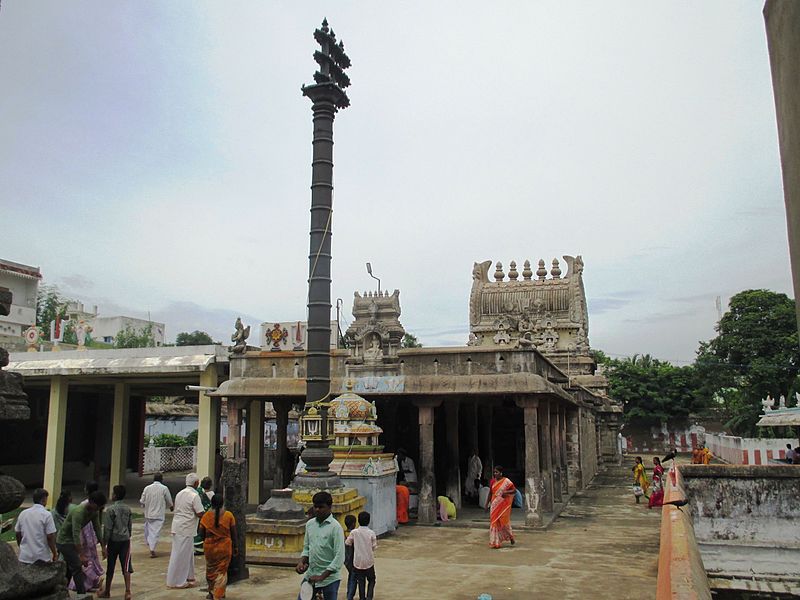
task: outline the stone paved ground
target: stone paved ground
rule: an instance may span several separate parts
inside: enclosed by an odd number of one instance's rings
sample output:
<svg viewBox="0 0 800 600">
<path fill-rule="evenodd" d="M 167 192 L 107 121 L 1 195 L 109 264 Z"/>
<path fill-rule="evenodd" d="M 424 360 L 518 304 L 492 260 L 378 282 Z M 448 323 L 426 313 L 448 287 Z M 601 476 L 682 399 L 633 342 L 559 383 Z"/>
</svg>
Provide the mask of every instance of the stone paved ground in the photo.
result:
<svg viewBox="0 0 800 600">
<path fill-rule="evenodd" d="M 490 593 L 494 600 L 601 599 L 631 598 L 645 600 L 655 597 L 660 511 L 647 509 L 645 504 L 636 505 L 630 492 L 630 461 L 622 467 L 612 467 L 597 476 L 589 488 L 578 494 L 550 527 L 543 531 L 517 531 L 517 546 L 494 550 L 488 549 L 488 524 L 479 528 L 410 526 L 379 542 L 376 565 L 377 579 L 376 598 L 380 600 L 475 600 L 482 593 Z M 169 547 L 168 536 L 162 536 L 160 558 L 148 559 L 139 521 L 134 530 L 134 598 L 189 600 L 202 600 L 206 594 L 199 590 L 167 590 L 164 586 Z M 299 577 L 291 569 L 272 567 L 251 567 L 251 579 L 228 588 L 229 599 L 294 599 L 299 587 Z M 117 574 L 111 596 L 121 598 L 124 590 L 121 579 Z M 197 562 L 199 580 L 203 581 L 204 565 L 201 557 Z M 343 585 L 338 598 L 345 599 Z"/>
</svg>

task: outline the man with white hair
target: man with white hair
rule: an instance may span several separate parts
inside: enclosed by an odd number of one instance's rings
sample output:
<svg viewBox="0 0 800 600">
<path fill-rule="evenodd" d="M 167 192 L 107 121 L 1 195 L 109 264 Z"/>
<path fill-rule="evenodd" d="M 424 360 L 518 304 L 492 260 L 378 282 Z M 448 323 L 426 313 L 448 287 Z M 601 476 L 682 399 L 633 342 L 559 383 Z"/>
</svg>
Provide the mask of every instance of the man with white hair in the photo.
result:
<svg viewBox="0 0 800 600">
<path fill-rule="evenodd" d="M 171 527 L 172 539 L 172 546 L 166 580 L 167 588 L 187 588 L 196 586 L 196 581 L 194 569 L 194 549 L 193 545 L 194 537 L 197 532 L 199 518 L 204 514 L 202 502 L 199 494 L 196 489 L 199 483 L 199 479 L 196 473 L 191 473 L 186 476 L 186 487 L 176 495 L 174 505 L 174 514 Z"/>
</svg>

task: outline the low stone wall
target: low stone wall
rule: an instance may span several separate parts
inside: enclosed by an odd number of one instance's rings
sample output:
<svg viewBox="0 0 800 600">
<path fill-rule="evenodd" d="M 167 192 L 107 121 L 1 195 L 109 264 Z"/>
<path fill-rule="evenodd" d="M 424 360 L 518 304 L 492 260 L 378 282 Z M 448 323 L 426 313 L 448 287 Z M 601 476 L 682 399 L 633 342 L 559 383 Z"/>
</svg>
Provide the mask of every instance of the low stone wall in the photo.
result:
<svg viewBox="0 0 800 600">
<path fill-rule="evenodd" d="M 693 599 L 711 600 L 712 596 L 708 580 L 699 549 L 690 513 L 674 505 L 665 504 L 662 509 L 656 600 Z M 686 499 L 680 472 L 674 467 L 669 470 L 665 482 L 664 502 L 680 502 Z"/>
<path fill-rule="evenodd" d="M 776 439 L 756 438 L 744 438 L 719 434 L 706 434 L 706 445 L 714 456 L 727 463 L 737 465 L 758 465 L 767 464 L 771 461 L 785 459 L 786 445 L 791 444 L 793 448 L 798 446 L 798 438 L 780 438 Z"/>
<path fill-rule="evenodd" d="M 798 532 L 800 524 L 800 467 L 787 465 L 754 466 L 740 465 L 684 465 L 679 468 L 683 476 L 685 493 L 690 502 L 687 506 L 693 521 L 698 540 L 702 542 L 713 542 L 718 541 L 761 544 L 776 547 L 799 547 Z"/>
</svg>

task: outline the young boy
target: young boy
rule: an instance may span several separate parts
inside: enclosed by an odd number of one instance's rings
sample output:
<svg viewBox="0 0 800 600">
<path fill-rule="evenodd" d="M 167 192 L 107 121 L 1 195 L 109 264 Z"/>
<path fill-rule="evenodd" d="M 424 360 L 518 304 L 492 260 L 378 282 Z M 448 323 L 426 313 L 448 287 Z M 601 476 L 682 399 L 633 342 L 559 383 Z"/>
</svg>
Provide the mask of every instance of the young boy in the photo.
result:
<svg viewBox="0 0 800 600">
<path fill-rule="evenodd" d="M 130 509 L 123 501 L 126 494 L 126 488 L 120 484 L 113 487 L 112 499 L 113 503 L 105 510 L 103 520 L 103 543 L 107 553 L 107 569 L 105 587 L 104 591 L 97 596 L 101 598 L 109 598 L 116 560 L 119 560 L 125 584 L 125 600 L 131 600 L 131 573 L 133 572 L 131 560 L 130 540 L 132 531 L 132 518 Z"/>
<path fill-rule="evenodd" d="M 353 546 L 354 550 L 353 563 L 353 573 L 355 582 L 358 586 L 360 600 L 364 600 L 365 582 L 368 582 L 366 600 L 373 600 L 376 579 L 374 565 L 374 552 L 377 547 L 377 541 L 376 534 L 368 526 L 370 522 L 370 514 L 365 511 L 358 515 L 359 527 L 352 531 L 345 542 L 346 546 Z M 349 584 L 347 600 L 354 600 L 355 590 L 351 591 Z"/>
<path fill-rule="evenodd" d="M 347 591 L 347 597 L 350 598 L 354 597 L 356 586 L 356 580 L 353 571 L 354 545 L 345 545 L 345 551 L 344 564 L 348 572 Z M 345 524 L 345 539 L 349 536 L 350 532 L 356 528 L 356 517 L 353 515 L 346 515 L 344 520 Z"/>
</svg>

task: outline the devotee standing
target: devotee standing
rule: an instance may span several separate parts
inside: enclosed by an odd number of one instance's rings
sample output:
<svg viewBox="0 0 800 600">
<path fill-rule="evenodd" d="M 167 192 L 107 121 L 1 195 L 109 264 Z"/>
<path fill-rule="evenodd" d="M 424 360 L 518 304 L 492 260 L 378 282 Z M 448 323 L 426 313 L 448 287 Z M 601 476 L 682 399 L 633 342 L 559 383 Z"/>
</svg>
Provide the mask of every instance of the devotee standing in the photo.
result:
<svg viewBox="0 0 800 600">
<path fill-rule="evenodd" d="M 87 563 L 88 559 L 83 541 L 82 531 L 87 524 L 91 525 L 98 520 L 98 514 L 106 502 L 106 497 L 100 491 L 93 491 L 85 502 L 72 509 L 64 521 L 56 537 L 56 547 L 63 557 L 67 567 L 67 580 L 73 579 L 77 593 L 83 595 L 86 591 L 84 584 L 84 574 L 81 563 Z"/>
<path fill-rule="evenodd" d="M 654 467 L 652 477 L 653 487 L 648 504 L 648 508 L 663 506 L 664 489 L 663 488 L 663 477 L 664 471 L 659 458 L 655 457 L 653 459 Z"/>
<path fill-rule="evenodd" d="M 306 580 L 313 585 L 317 593 L 321 592 L 323 600 L 336 600 L 341 578 L 341 569 L 344 559 L 344 533 L 340 524 L 331 514 L 333 500 L 328 492 L 321 491 L 315 494 L 312 499 L 315 517 L 307 522 L 301 559 L 295 568 L 298 574 L 307 574 Z"/>
<path fill-rule="evenodd" d="M 197 489 L 199 495 L 201 500 L 204 512 L 208 512 L 212 506 L 212 499 L 214 495 L 214 491 L 211 489 L 214 481 L 209 477 L 204 477 L 201 481 Z M 204 553 L 204 543 L 199 531 L 199 527 L 194 539 L 194 551 L 196 556 L 202 556 Z"/>
<path fill-rule="evenodd" d="M 648 493 L 649 483 L 641 457 L 637 456 L 635 459 L 635 464 L 632 469 L 634 476 L 634 487 L 638 486 L 641 488 L 641 496 L 636 492 L 635 493 L 636 503 L 640 503 L 640 498 L 643 494 L 648 499 Z"/>
<path fill-rule="evenodd" d="M 150 551 L 150 557 L 155 559 L 158 539 L 165 520 L 166 508 L 173 510 L 172 498 L 169 490 L 163 483 L 163 474 L 155 473 L 153 477 L 153 482 L 145 487 L 140 498 L 140 505 L 144 507 L 144 537 Z"/>
<path fill-rule="evenodd" d="M 85 524 L 80 532 L 85 556 L 82 569 L 84 586 L 87 591 L 94 591 L 102 587 L 104 570 L 97 551 L 97 547 L 102 537 L 101 520 L 102 507 L 100 507 L 91 522 Z M 88 481 L 85 486 L 87 498 L 82 501 L 81 506 L 88 503 L 88 496 L 98 491 L 98 485 L 96 481 Z M 77 583 L 74 579 L 69 587 L 73 590 L 77 590 Z M 102 558 L 106 558 L 105 547 L 101 545 Z M 103 494 L 104 504 L 106 499 Z"/>
<path fill-rule="evenodd" d="M 490 542 L 490 547 L 496 549 L 501 547 L 503 541 L 508 540 L 514 546 L 515 541 L 510 523 L 511 509 L 516 489 L 513 483 L 503 475 L 503 467 L 495 466 L 493 472 L 494 477 L 490 483 L 490 493 L 487 508 L 490 512 L 490 528 L 489 532 Z"/>
<path fill-rule="evenodd" d="M 58 555 L 55 540 L 57 530 L 52 515 L 45 507 L 49 494 L 45 489 L 37 488 L 33 493 L 33 506 L 19 513 L 15 527 L 16 540 L 19 550 L 18 562 L 30 564 L 40 561 L 49 562 L 58 560 Z"/>
<path fill-rule="evenodd" d="M 171 527 L 172 539 L 172 546 L 166 580 L 167 588 L 182 588 L 195 587 L 196 583 L 194 567 L 194 537 L 197 531 L 199 519 L 204 513 L 202 503 L 196 488 L 199 483 L 199 478 L 195 473 L 191 473 L 186 476 L 186 487 L 175 496 L 174 513 Z"/>
<path fill-rule="evenodd" d="M 126 488 L 122 485 L 114 485 L 112 492 L 113 503 L 104 511 L 103 542 L 107 549 L 107 571 L 104 591 L 97 595 L 101 598 L 109 598 L 116 560 L 119 561 L 125 584 L 125 600 L 131 600 L 131 577 L 132 569 L 130 541 L 132 531 L 132 516 L 130 508 L 123 501 L 126 494 Z"/>
<path fill-rule="evenodd" d="M 224 504 L 222 495 L 214 495 L 211 499 L 211 510 L 207 511 L 200 520 L 199 529 L 203 543 L 206 562 L 206 577 L 208 585 L 208 591 L 207 598 L 218 600 L 225 597 L 227 582 L 227 573 L 233 555 L 238 553 L 237 543 L 236 522 L 232 513 L 222 508 Z"/>
<path fill-rule="evenodd" d="M 477 483 L 481 477 L 482 471 L 482 462 L 478 454 L 478 450 L 474 448 L 472 454 L 468 460 L 467 472 L 465 480 L 465 486 L 464 490 L 467 497 L 473 497 L 477 502 L 478 491 L 478 487 Z"/>
<path fill-rule="evenodd" d="M 406 524 L 409 520 L 408 514 L 410 493 L 405 481 L 396 484 L 396 519 L 399 524 Z"/>
<path fill-rule="evenodd" d="M 364 511 L 358 514 L 358 522 L 359 526 L 350 533 L 345 542 L 346 546 L 353 546 L 354 550 L 353 557 L 353 576 L 359 592 L 360 600 L 373 600 L 376 579 L 374 565 L 374 552 L 377 548 L 377 537 L 373 530 L 368 527 L 371 519 L 369 512 Z M 355 586 L 351 587 L 348 580 L 348 587 L 347 600 L 354 600 Z M 365 597 L 365 584 L 367 584 L 366 589 Z"/>
<path fill-rule="evenodd" d="M 72 502 L 72 493 L 68 490 L 62 490 L 54 508 L 51 512 L 57 530 L 60 530 L 61 526 L 66 518 L 70 510 L 75 506 Z"/>
</svg>

